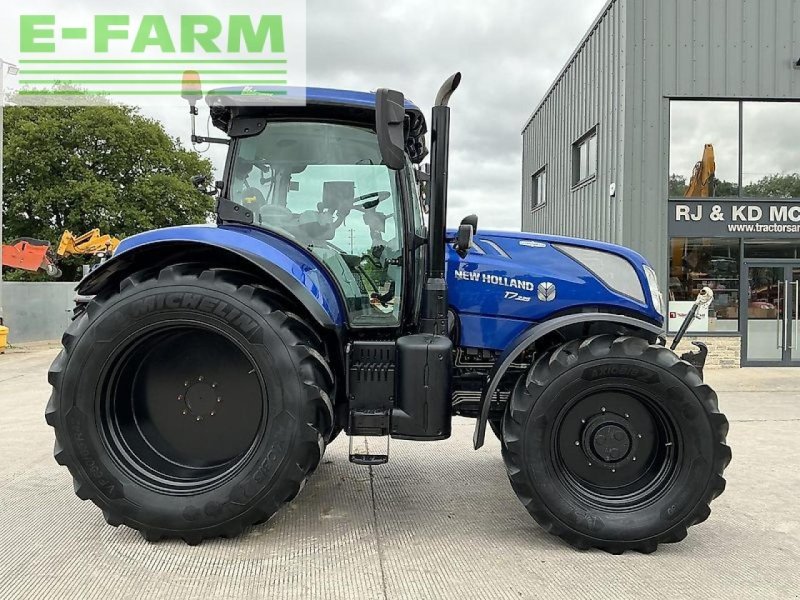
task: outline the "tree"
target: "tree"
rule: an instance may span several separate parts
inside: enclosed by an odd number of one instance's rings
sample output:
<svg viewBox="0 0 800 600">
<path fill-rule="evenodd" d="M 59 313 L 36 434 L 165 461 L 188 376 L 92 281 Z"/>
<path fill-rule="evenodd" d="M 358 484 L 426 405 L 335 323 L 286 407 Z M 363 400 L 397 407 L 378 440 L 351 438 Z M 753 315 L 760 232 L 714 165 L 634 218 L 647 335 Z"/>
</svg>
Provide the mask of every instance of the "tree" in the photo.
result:
<svg viewBox="0 0 800 600">
<path fill-rule="evenodd" d="M 720 180 L 714 177 L 713 186 L 713 197 L 723 198 L 726 197 L 734 197 L 738 196 L 737 185 L 736 183 Z M 668 192 L 670 198 L 682 198 L 686 192 L 688 184 L 684 176 L 676 174 L 669 175 Z"/>
<path fill-rule="evenodd" d="M 757 181 L 743 186 L 742 198 L 780 198 L 784 199 L 795 198 L 800 198 L 800 173 L 792 173 L 788 174 L 776 174 L 768 175 Z M 721 198 L 735 198 L 739 196 L 737 183 L 714 178 L 714 197 Z M 669 198 L 683 197 L 687 187 L 686 179 L 682 175 L 671 174 L 669 178 Z"/>
<path fill-rule="evenodd" d="M 778 174 L 769 175 L 764 177 L 758 181 L 744 186 L 744 196 L 755 198 L 800 198 L 800 174 L 796 173 L 782 175 Z"/>
<path fill-rule="evenodd" d="M 684 176 L 677 174 L 672 174 L 669 176 L 668 195 L 671 198 L 683 197 L 687 187 L 687 183 Z"/>
<path fill-rule="evenodd" d="M 203 222 L 209 217 L 213 202 L 211 198 L 199 192 L 190 182 L 190 176 L 197 174 L 211 175 L 211 162 L 194 152 L 182 149 L 179 140 L 168 136 L 160 122 L 141 116 L 135 107 L 115 105 L 105 101 L 93 106 L 10 106 L 5 109 L 4 240 L 9 241 L 18 237 L 32 237 L 50 241 L 55 246 L 66 228 L 77 234 L 96 228 L 121 238 L 153 228 Z M 64 261 L 61 265 L 65 280 L 78 277 L 81 261 Z"/>
<path fill-rule="evenodd" d="M 738 183 L 721 180 L 715 178 L 714 185 L 714 197 L 722 198 L 738 196 Z"/>
</svg>

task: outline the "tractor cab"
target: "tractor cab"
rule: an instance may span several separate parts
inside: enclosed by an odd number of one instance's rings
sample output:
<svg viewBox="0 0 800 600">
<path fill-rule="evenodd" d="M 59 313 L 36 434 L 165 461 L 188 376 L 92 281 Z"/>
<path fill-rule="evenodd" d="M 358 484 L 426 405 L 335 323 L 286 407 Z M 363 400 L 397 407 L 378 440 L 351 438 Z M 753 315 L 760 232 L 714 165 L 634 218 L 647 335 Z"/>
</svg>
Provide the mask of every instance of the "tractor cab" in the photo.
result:
<svg viewBox="0 0 800 600">
<path fill-rule="evenodd" d="M 328 269 L 338 283 L 351 327 L 397 327 L 418 311 L 419 303 L 409 282 L 422 269 L 423 259 L 420 241 L 425 239 L 420 191 L 420 163 L 427 154 L 425 142 L 426 123 L 422 112 L 410 102 L 403 102 L 402 129 L 402 152 L 397 154 L 398 164 L 389 165 L 384 158 L 376 124 L 376 94 L 313 88 L 305 89 L 305 106 L 286 106 L 285 98 L 279 103 L 269 103 L 269 97 L 244 88 L 228 88 L 211 91 L 207 97 L 214 125 L 231 137 L 218 213 L 221 223 L 242 223 L 262 228 L 306 249 Z"/>
<path fill-rule="evenodd" d="M 422 112 L 398 91 L 383 89 L 370 93 L 304 88 L 302 104 L 291 96 L 301 90 L 281 90 L 281 95 L 271 95 L 267 89 L 240 87 L 217 89 L 206 95 L 213 124 L 228 135 L 227 141 L 195 136 L 195 105 L 202 88 L 197 74 L 189 72 L 184 78 L 184 96 L 191 106 L 193 141 L 225 142 L 229 149 L 217 204 L 218 228 L 240 228 L 247 236 L 260 229 L 290 244 L 309 260 L 304 268 L 319 278 L 335 284 L 337 302 L 342 302 L 349 345 L 345 357 L 349 402 L 342 426 L 351 437 L 369 435 L 384 438 L 383 451 L 350 452 L 353 462 L 372 464 L 387 461 L 389 436 L 411 439 L 442 439 L 449 436 L 453 345 L 448 333 L 445 269 L 445 228 L 449 114 L 448 101 L 461 79 L 456 73 L 441 87 L 433 113 L 431 230 L 424 226 L 422 192 L 428 179 L 419 166 L 428 153 L 425 140 L 427 125 Z"/>
</svg>

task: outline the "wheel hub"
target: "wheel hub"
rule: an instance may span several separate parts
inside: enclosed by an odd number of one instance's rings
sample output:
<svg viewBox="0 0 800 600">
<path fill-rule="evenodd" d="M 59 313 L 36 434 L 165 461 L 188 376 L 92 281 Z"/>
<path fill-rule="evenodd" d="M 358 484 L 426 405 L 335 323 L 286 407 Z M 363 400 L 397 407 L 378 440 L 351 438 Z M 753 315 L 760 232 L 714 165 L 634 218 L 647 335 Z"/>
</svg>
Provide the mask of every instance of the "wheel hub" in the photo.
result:
<svg viewBox="0 0 800 600">
<path fill-rule="evenodd" d="M 202 375 L 191 383 L 187 379 L 184 385 L 186 388 L 185 393 L 179 394 L 178 399 L 183 401 L 185 407 L 182 413 L 195 417 L 199 420 L 217 415 L 222 399 L 217 382 L 207 383 Z"/>
<path fill-rule="evenodd" d="M 641 479 L 654 465 L 660 444 L 666 441 L 663 435 L 657 433 L 656 421 L 645 400 L 627 390 L 602 390 L 578 399 L 563 416 L 558 430 L 557 441 L 563 466 L 586 487 L 603 494 L 623 495 L 627 489 L 635 489 Z"/>
<path fill-rule="evenodd" d="M 592 450 L 600 459 L 606 462 L 617 462 L 623 459 L 627 456 L 631 446 L 631 439 L 629 433 L 622 427 L 614 423 L 606 424 L 597 429 L 593 435 L 591 441 Z"/>
<path fill-rule="evenodd" d="M 617 468 L 635 460 L 638 442 L 642 437 L 637 428 L 636 424 L 630 421 L 630 415 L 601 410 L 600 414 L 584 417 L 580 445 L 591 466 L 613 468 L 615 473 Z"/>
</svg>

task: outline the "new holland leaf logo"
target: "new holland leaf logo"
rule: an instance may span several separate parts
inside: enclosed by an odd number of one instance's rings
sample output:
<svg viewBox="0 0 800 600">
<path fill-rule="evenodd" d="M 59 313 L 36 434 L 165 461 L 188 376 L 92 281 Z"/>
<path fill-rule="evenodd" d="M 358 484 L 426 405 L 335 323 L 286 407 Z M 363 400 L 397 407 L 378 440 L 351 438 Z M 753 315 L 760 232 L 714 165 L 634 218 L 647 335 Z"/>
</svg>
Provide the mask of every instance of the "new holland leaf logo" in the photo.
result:
<svg viewBox="0 0 800 600">
<path fill-rule="evenodd" d="M 537 287 L 537 295 L 539 300 L 545 302 L 549 302 L 555 300 L 556 296 L 556 287 L 554 283 L 550 282 L 541 282 Z"/>
</svg>

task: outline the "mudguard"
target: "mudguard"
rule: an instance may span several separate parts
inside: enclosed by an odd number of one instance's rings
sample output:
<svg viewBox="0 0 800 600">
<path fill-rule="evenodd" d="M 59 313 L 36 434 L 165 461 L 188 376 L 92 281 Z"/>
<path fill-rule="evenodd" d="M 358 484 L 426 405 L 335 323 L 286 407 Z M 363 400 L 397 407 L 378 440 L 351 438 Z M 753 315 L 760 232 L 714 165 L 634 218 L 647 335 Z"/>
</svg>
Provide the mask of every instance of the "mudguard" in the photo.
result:
<svg viewBox="0 0 800 600">
<path fill-rule="evenodd" d="M 495 394 L 499 384 L 509 367 L 537 340 L 548 334 L 567 326 L 579 323 L 589 323 L 602 322 L 615 323 L 640 330 L 651 335 L 654 340 L 663 334 L 663 328 L 648 322 L 629 316 L 607 313 L 577 313 L 562 316 L 536 325 L 523 332 L 514 339 L 498 358 L 484 385 L 480 403 L 480 412 L 477 420 L 473 437 L 473 445 L 476 450 L 483 445 L 490 409 L 491 399 Z"/>
<path fill-rule="evenodd" d="M 327 329 L 337 329 L 345 324 L 345 313 L 336 287 L 316 259 L 303 249 L 265 231 L 251 227 L 228 225 L 201 225 L 166 228 L 142 233 L 123 240 L 111 260 L 100 265 L 82 280 L 76 289 L 80 296 L 94 296 L 107 286 L 120 281 L 135 271 L 176 260 L 190 260 L 200 252 L 207 260 L 210 253 L 218 253 L 221 263 L 232 256 L 250 264 L 281 286 L 286 294 L 297 299 L 318 324 Z"/>
</svg>

